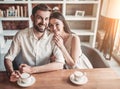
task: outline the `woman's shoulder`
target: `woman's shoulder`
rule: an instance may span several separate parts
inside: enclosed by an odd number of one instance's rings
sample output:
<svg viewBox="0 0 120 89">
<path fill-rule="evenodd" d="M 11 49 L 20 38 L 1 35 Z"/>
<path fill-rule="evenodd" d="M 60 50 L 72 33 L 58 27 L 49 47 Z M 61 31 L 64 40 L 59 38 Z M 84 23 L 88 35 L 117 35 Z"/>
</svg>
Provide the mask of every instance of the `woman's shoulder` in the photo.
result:
<svg viewBox="0 0 120 89">
<path fill-rule="evenodd" d="M 72 40 L 79 40 L 80 42 L 80 40 L 79 36 L 75 34 L 71 34 L 72 36 Z"/>
</svg>

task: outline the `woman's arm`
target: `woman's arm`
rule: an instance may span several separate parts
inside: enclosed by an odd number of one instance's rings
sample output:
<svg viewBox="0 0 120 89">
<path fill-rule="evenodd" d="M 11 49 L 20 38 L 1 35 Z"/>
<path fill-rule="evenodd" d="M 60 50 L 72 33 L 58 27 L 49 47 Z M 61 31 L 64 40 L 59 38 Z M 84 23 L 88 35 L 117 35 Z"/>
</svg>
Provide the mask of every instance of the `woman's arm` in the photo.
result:
<svg viewBox="0 0 120 89">
<path fill-rule="evenodd" d="M 56 35 L 54 40 L 55 42 L 61 50 L 63 54 L 67 64 L 71 66 L 74 66 L 75 63 L 78 58 L 79 58 L 81 50 L 80 49 L 80 41 L 78 36 L 75 36 L 72 38 L 71 49 L 70 55 L 64 45 L 63 40 L 60 36 L 57 35 L 57 37 Z"/>
<path fill-rule="evenodd" d="M 78 36 L 74 35 L 72 39 L 71 45 L 71 49 L 70 54 L 74 61 L 76 62 L 76 60 L 78 60 L 82 53 L 80 41 L 80 38 Z"/>
</svg>

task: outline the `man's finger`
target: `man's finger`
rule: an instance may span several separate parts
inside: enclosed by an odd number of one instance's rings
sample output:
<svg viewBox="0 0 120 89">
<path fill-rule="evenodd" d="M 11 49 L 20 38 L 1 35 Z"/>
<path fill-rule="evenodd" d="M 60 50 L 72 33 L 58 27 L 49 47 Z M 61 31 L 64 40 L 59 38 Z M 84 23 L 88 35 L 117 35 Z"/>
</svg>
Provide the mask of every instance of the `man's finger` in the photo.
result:
<svg viewBox="0 0 120 89">
<path fill-rule="evenodd" d="M 21 77 L 21 73 L 18 71 L 16 71 L 16 74 L 20 77 Z"/>
</svg>

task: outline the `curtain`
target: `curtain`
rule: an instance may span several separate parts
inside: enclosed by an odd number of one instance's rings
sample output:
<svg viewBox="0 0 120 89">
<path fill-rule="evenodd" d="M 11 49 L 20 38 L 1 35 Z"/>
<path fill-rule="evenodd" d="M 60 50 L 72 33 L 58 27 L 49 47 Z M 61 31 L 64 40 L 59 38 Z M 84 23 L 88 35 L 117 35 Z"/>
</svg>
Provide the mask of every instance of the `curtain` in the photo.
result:
<svg viewBox="0 0 120 89">
<path fill-rule="evenodd" d="M 110 60 L 111 58 L 114 46 L 115 40 L 117 29 L 116 29 L 118 24 L 118 20 L 109 18 L 105 18 L 105 22 L 104 27 L 103 29 L 106 31 L 105 34 L 102 45 L 100 51 L 102 51 L 105 57 L 105 58 Z"/>
<path fill-rule="evenodd" d="M 116 35 L 114 47 L 113 51 L 115 55 L 116 54 L 118 56 L 120 56 L 120 19 L 118 22 L 118 26 Z"/>
</svg>

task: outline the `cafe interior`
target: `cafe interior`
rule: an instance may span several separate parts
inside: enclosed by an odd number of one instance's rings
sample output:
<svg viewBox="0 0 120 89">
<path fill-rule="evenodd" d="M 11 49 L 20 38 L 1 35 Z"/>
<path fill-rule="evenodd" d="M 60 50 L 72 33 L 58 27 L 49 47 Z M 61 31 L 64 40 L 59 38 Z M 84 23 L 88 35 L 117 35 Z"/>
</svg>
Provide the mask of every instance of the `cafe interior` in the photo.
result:
<svg viewBox="0 0 120 89">
<path fill-rule="evenodd" d="M 28 89 L 26 88 L 33 89 L 67 89 L 120 89 L 120 83 L 119 85 L 120 79 L 120 0 L 0 0 L 0 89 Z M 30 74 L 31 78 L 24 80 L 21 77 L 20 81 L 15 82 L 11 83 L 6 73 L 6 71 L 4 63 L 4 57 L 5 55 L 8 51 L 12 42 L 12 40 L 15 34 L 20 30 L 24 29 L 28 27 L 32 27 L 32 22 L 30 19 L 31 11 L 34 6 L 38 4 L 38 3 L 42 3 L 47 4 L 52 8 L 60 12 L 64 15 L 66 20 L 70 27 L 71 31 L 75 34 L 79 36 L 81 43 L 81 47 L 82 51 L 89 60 L 93 67 L 93 69 L 65 69 L 53 71 L 34 74 Z M 24 82 L 27 80 L 29 83 Z M 27 73 L 26 76 L 28 76 Z M 22 81 L 23 83 L 20 82 Z"/>
</svg>

